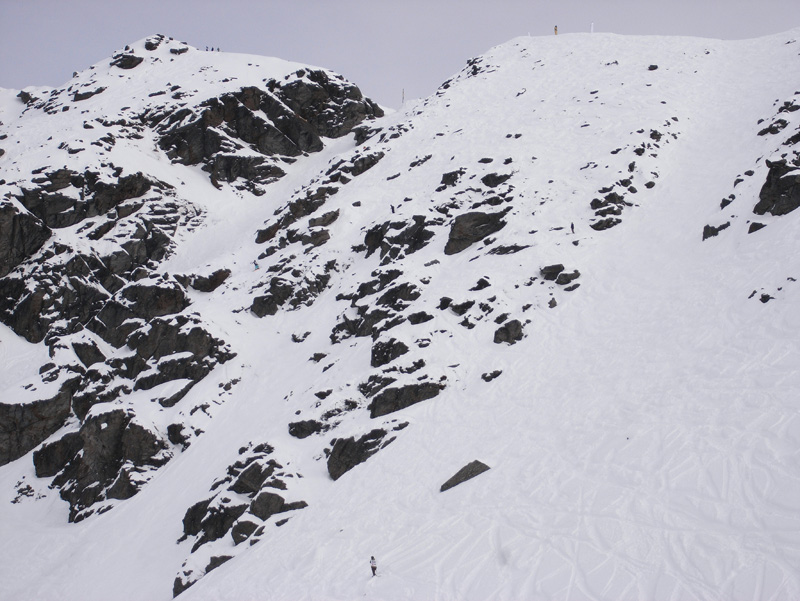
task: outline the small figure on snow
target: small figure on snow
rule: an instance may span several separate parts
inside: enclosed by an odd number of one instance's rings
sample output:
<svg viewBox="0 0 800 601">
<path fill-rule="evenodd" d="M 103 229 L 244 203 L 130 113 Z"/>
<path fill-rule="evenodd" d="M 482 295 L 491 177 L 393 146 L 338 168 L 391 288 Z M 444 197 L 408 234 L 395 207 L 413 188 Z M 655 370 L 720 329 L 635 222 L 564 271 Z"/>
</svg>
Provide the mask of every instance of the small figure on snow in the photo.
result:
<svg viewBox="0 0 800 601">
<path fill-rule="evenodd" d="M 376 576 L 377 568 L 376 560 L 375 560 L 374 556 L 371 556 L 370 561 L 370 565 L 372 572 L 372 577 Z"/>
<path fill-rule="evenodd" d="M 255 259 L 254 261 L 253 259 L 254 270 L 258 270 L 259 268 L 259 266 Z"/>
<path fill-rule="evenodd" d="M 571 229 L 571 233 L 574 234 L 575 232 L 574 223 L 571 223 L 570 225 Z"/>
<path fill-rule="evenodd" d="M 558 29 L 557 24 L 554 28 L 554 34 L 557 35 L 558 35 Z"/>
</svg>

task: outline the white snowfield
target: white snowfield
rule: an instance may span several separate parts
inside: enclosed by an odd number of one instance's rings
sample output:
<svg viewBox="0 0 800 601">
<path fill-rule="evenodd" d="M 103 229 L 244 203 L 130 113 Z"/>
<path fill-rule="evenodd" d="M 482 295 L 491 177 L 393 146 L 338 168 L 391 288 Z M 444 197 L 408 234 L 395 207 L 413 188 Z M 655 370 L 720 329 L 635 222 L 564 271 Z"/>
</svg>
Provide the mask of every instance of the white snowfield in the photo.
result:
<svg viewBox="0 0 800 601">
<path fill-rule="evenodd" d="M 356 147 L 352 136 L 326 142 L 325 150 L 298 160 L 261 198 L 213 186 L 199 168 L 174 165 L 148 141 L 118 143 L 119 160 L 176 186 L 177 194 L 203 209 L 204 226 L 180 238 L 176 253 L 160 267 L 166 273 L 207 273 L 226 266 L 234 273 L 213 293 L 192 292 L 192 306 L 238 356 L 217 368 L 171 410 L 135 397 L 138 417 L 164 428 L 194 404 L 210 403 L 203 434 L 161 468 L 136 496 L 77 524 L 67 524 L 68 506 L 33 470 L 30 454 L 0 469 L 0 599 L 7 601 L 168 601 L 175 577 L 185 566 L 203 570 L 212 551 L 177 542 L 187 508 L 204 498 L 247 441 L 274 445 L 276 459 L 297 475 L 288 499 L 308 502 L 280 527 L 270 520 L 260 541 L 235 546 L 230 536 L 205 546 L 232 558 L 179 595 L 180 600 L 349 601 L 353 600 L 520 601 L 793 601 L 800 594 L 800 211 L 779 217 L 752 214 L 771 161 L 799 155 L 783 141 L 800 128 L 800 111 L 779 114 L 790 123 L 779 135 L 759 135 L 786 101 L 800 102 L 800 30 L 748 41 L 587 34 L 515 39 L 491 50 L 437 93 L 369 125 L 407 130 L 394 140 L 369 139 L 361 149 L 383 150 L 387 156 L 328 200 L 323 211 L 341 211 L 317 257 L 291 250 L 251 265 L 262 250 L 253 236 L 296 191 Z M 429 379 L 447 378 L 439 396 L 374 420 L 364 408 L 343 415 L 337 429 L 301 440 L 288 435 L 287 423 L 319 416 L 317 391 L 333 390 L 330 399 L 361 398 L 356 387 L 370 375 L 370 337 L 330 342 L 331 330 L 349 305 L 335 297 L 369 280 L 381 257 L 352 251 L 373 225 L 418 215 L 444 218 L 430 244 L 394 265 L 422 289 L 416 304 L 435 317 L 422 325 L 403 323 L 382 335 L 404 341 L 411 349 L 398 363 L 424 358 Z M 331 257 L 341 262 L 329 288 L 310 306 L 259 319 L 247 310 L 270 262 L 291 252 L 299 269 L 313 272 Z M 512 203 L 477 210 L 492 212 L 511 205 L 503 230 L 455 255 L 443 254 L 452 216 L 470 211 L 484 174 L 512 172 Z M 332 438 L 352 436 L 407 421 L 396 440 L 334 482 L 327 473 L 324 453 Z M 34 378 L 47 353 L 0 326 L 0 389 L 4 402 Z M 614 184 L 627 203 L 616 227 L 596 232 L 590 201 Z M 197 69 L 211 63 L 221 77 L 231 68 L 246 86 L 246 65 L 262 58 L 193 51 Z M 540 268 L 557 263 L 580 271 L 579 288 L 569 292 L 541 281 Z M 492 343 L 496 316 L 504 311 L 523 322 L 525 337 L 514 345 Z M 439 486 L 475 458 L 492 469 L 442 494 Z M 13 168 L 11 152 L 0 158 L 0 176 L 11 181 L 47 161 L 23 156 Z M 463 316 L 436 308 L 442 297 L 477 300 L 470 328 L 460 326 Z M 0 89 L 0 118 L 9 134 L 29 117 L 14 115 L 13 94 Z M 436 193 L 444 173 L 466 168 L 459 185 Z M 488 254 L 493 245 L 528 246 L 513 254 Z M 731 223 L 715 237 L 702 241 L 703 227 Z M 84 101 L 98 112 L 114 90 Z M 60 117 L 64 132 L 81 126 L 68 111 Z M 36 495 L 12 502 L 23 479 Z M 222 403 L 219 384 L 241 378 Z M 434 210 L 452 198 L 458 207 L 448 216 Z M 179 76 L 152 68 L 152 77 L 171 82 Z M 493 314 L 477 318 L 481 301 L 497 307 Z M 308 360 L 315 351 L 329 354 L 319 365 Z M 482 276 L 492 286 L 470 292 Z M 37 144 L 46 142 L 45 130 L 33 130 Z M 503 372 L 489 383 L 480 376 L 495 370 Z M 371 577 L 369 558 L 375 555 L 378 577 Z M 748 235 L 753 220 L 767 226 Z"/>
</svg>

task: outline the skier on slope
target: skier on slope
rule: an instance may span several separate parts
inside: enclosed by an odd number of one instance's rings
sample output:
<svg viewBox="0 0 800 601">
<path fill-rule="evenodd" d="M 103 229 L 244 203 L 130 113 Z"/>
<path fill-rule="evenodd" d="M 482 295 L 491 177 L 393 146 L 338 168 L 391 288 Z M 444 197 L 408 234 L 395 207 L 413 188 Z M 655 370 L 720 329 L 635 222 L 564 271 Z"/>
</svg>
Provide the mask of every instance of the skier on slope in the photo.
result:
<svg viewBox="0 0 800 601">
<path fill-rule="evenodd" d="M 554 34 L 557 35 L 558 35 L 558 29 L 557 24 L 554 28 Z"/>
<path fill-rule="evenodd" d="M 372 577 L 376 576 L 377 568 L 376 560 L 375 560 L 374 556 L 371 556 L 370 561 L 370 565 L 372 572 Z"/>
</svg>

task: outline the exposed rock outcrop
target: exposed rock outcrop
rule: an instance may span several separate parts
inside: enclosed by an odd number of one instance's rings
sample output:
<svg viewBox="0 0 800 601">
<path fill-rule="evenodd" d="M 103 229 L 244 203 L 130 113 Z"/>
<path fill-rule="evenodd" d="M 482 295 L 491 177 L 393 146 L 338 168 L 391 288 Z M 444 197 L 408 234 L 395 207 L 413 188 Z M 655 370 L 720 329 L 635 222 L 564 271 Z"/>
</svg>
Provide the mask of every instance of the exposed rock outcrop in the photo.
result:
<svg viewBox="0 0 800 601">
<path fill-rule="evenodd" d="M 457 216 L 452 225 L 444 251 L 446 255 L 459 253 L 473 244 L 502 229 L 506 224 L 503 218 L 505 213 L 485 213 L 476 211 Z"/>
<path fill-rule="evenodd" d="M 395 412 L 420 402 L 433 398 L 439 394 L 444 387 L 442 383 L 426 382 L 411 384 L 399 387 L 386 388 L 375 396 L 369 406 L 371 419 Z"/>
<path fill-rule="evenodd" d="M 759 202 L 755 205 L 753 212 L 758 215 L 769 213 L 775 216 L 785 215 L 797 209 L 800 204 L 800 167 L 789 166 L 785 160 L 773 162 L 766 161 L 769 170 L 766 181 L 759 194 Z"/>
<path fill-rule="evenodd" d="M 15 267 L 31 256 L 41 248 L 51 235 L 50 230 L 41 220 L 29 213 L 23 213 L 12 204 L 8 202 L 0 202 L 0 277 L 7 275 Z"/>
<path fill-rule="evenodd" d="M 337 480 L 345 473 L 357 465 L 365 461 L 383 447 L 383 441 L 387 434 L 386 430 L 377 428 L 358 438 L 352 437 L 334 440 L 327 462 L 328 473 L 333 480 Z"/>
<path fill-rule="evenodd" d="M 491 468 L 480 461 L 476 460 L 466 465 L 444 483 L 440 488 L 440 492 L 443 492 L 452 488 L 489 470 Z"/>
<path fill-rule="evenodd" d="M 61 428 L 71 412 L 72 396 L 78 384 L 79 378 L 75 377 L 64 381 L 55 397 L 27 403 L 0 403 L 0 466 L 8 463 L 24 455 Z"/>
</svg>

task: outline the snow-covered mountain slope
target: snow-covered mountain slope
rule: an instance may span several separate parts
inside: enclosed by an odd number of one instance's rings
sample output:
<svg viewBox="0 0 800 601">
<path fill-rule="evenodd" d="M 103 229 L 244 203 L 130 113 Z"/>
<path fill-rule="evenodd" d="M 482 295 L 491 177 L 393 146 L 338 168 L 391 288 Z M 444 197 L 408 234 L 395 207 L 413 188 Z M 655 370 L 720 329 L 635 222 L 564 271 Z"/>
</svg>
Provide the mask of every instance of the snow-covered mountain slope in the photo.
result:
<svg viewBox="0 0 800 601">
<path fill-rule="evenodd" d="M 511 41 L 470 62 L 433 96 L 386 117 L 353 86 L 326 71 L 264 59 L 198 51 L 159 36 L 79 75 L 64 90 L 2 94 L 0 137 L 5 250 L 2 259 L 2 460 L 0 475 L 2 597 L 10 599 L 355 599 L 793 599 L 800 596 L 800 491 L 797 318 L 797 208 L 800 204 L 800 31 L 746 42 L 588 34 Z M 451 488 L 442 485 L 468 464 L 474 477 Z M 371 578 L 367 561 L 376 556 L 379 578 Z"/>
</svg>

